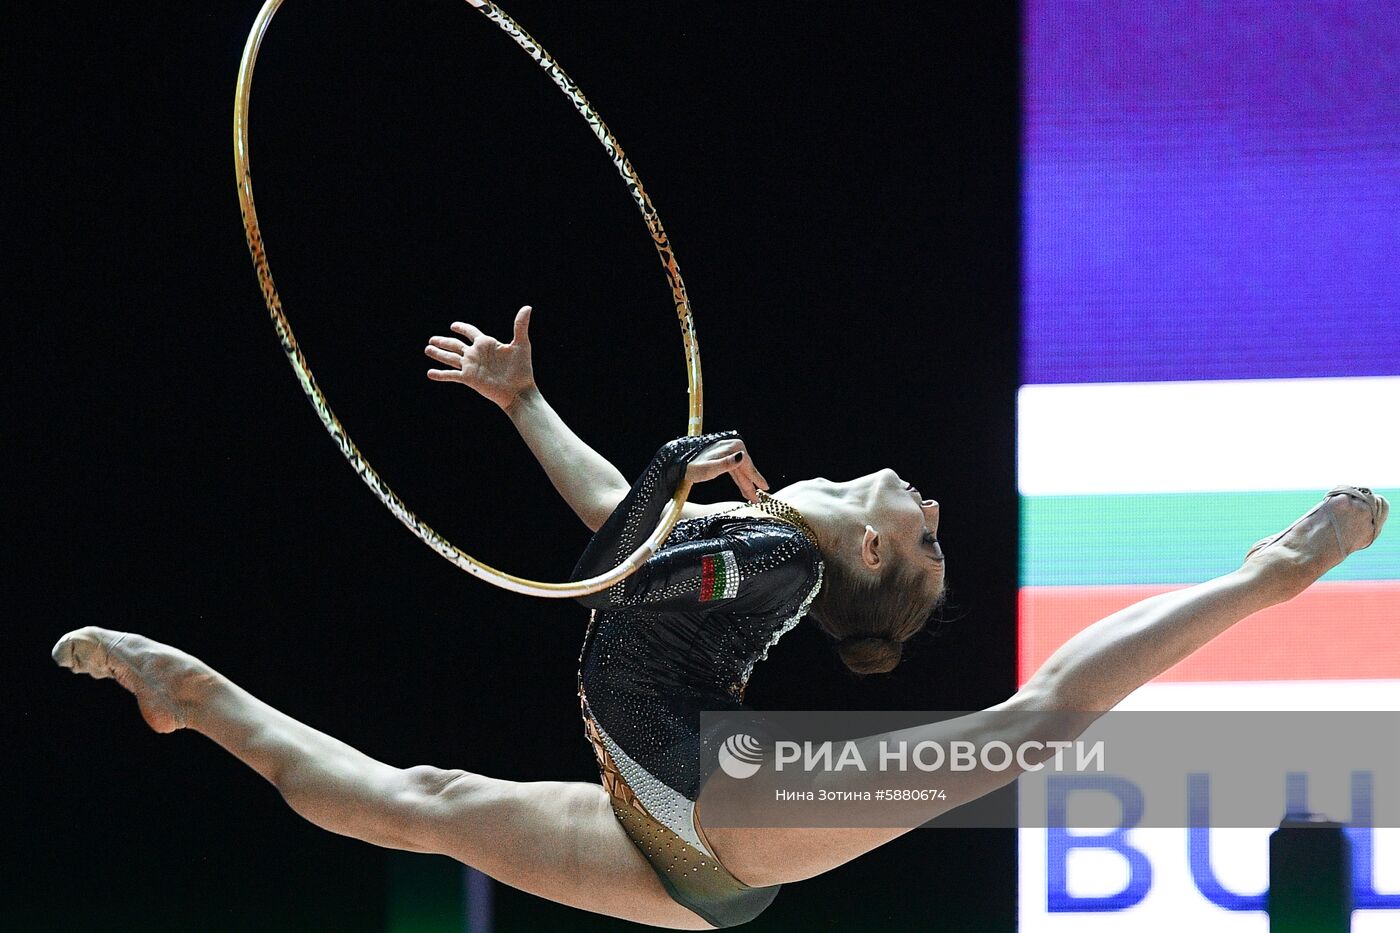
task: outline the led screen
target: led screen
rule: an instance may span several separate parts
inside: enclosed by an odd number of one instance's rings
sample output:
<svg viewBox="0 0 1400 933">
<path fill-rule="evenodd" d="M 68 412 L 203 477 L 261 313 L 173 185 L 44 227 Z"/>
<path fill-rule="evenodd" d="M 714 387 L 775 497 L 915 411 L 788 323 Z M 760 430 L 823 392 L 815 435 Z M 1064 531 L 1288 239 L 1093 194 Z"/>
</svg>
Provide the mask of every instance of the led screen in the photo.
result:
<svg viewBox="0 0 1400 933">
<path fill-rule="evenodd" d="M 1400 501 L 1400 23 L 1391 2 L 1206 2 L 1202 0 L 1029 0 L 1025 7 L 1023 374 L 1018 410 L 1018 475 L 1022 512 L 1019 672 L 1022 683 L 1055 648 L 1086 625 L 1144 597 L 1229 572 L 1255 540 L 1282 529 L 1338 482 L 1369 485 Z M 1124 701 L 1132 709 L 1400 710 L 1400 525 L 1293 601 L 1247 620 Z M 1164 930 L 1267 931 L 1268 829 L 1198 831 L 1136 828 L 1100 846 L 1054 830 L 1026 829 L 1020 835 L 1020 928 L 1024 931 Z M 1400 830 L 1352 828 L 1354 930 L 1364 933 L 1400 927 Z M 1334 787 L 1318 780 L 1309 807 L 1346 822 L 1366 814 L 1365 783 Z M 1258 791 L 1284 800 L 1283 781 Z"/>
</svg>

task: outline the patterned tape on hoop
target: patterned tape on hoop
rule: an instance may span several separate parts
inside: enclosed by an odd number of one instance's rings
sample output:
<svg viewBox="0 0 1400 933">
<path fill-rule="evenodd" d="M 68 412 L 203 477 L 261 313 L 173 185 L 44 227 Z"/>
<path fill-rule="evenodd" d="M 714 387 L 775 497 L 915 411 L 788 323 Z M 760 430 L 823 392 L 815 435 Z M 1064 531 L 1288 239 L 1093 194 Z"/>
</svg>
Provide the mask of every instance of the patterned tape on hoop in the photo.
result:
<svg viewBox="0 0 1400 933">
<path fill-rule="evenodd" d="M 239 200 L 248 243 L 261 291 L 285 354 L 314 409 L 351 466 L 391 512 L 428 546 L 466 572 L 514 592 L 553 598 L 573 598 L 606 589 L 628 576 L 658 549 L 677 521 L 690 488 L 684 482 L 665 510 L 656 530 L 635 552 L 606 574 L 573 583 L 543 583 L 511 575 L 470 557 L 417 517 L 387 484 L 358 449 L 329 406 L 292 331 L 273 280 L 257 221 L 248 156 L 248 114 L 252 74 L 263 36 L 282 0 L 266 0 L 252 27 L 240 63 L 234 107 L 234 159 Z M 488 0 L 467 0 L 513 39 L 538 63 L 581 113 L 610 156 L 642 214 L 667 276 L 682 332 L 689 392 L 687 435 L 698 435 L 702 428 L 702 380 L 693 317 L 675 257 L 659 217 L 620 145 L 579 89 L 552 57 L 510 17 Z"/>
</svg>

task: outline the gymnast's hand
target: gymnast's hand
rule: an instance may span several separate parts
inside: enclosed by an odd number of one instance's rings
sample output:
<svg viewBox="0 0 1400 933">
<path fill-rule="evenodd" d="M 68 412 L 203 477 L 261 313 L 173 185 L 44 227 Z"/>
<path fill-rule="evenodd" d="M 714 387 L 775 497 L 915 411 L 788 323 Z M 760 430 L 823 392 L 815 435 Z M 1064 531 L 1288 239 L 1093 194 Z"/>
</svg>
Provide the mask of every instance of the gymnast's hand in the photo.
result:
<svg viewBox="0 0 1400 933">
<path fill-rule="evenodd" d="M 523 393 L 535 388 L 528 328 L 532 307 L 524 305 L 517 314 L 514 323 L 514 338 L 509 344 L 503 344 L 467 322 L 455 322 L 450 326 L 452 331 L 463 336 L 465 341 L 450 337 L 432 336 L 424 352 L 430 358 L 446 365 L 448 369 L 434 369 L 427 372 L 428 378 L 436 381 L 459 382 L 473 389 L 506 411 Z"/>
<path fill-rule="evenodd" d="M 686 468 L 685 481 L 694 484 L 705 482 L 727 473 L 731 475 L 745 499 L 751 503 L 758 502 L 757 490 L 761 488 L 766 491 L 769 487 L 768 482 L 754 466 L 743 441 L 739 439 L 727 439 L 713 444 L 699 452 Z"/>
</svg>

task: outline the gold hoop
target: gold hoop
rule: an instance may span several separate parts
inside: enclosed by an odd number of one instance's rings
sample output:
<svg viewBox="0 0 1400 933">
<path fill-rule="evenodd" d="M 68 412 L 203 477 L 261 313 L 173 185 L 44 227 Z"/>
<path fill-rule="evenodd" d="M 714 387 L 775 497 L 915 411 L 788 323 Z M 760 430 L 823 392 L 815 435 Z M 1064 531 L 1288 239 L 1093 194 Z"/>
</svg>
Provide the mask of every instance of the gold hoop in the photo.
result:
<svg viewBox="0 0 1400 933">
<path fill-rule="evenodd" d="M 234 106 L 234 157 L 238 194 L 248 245 L 265 303 L 285 354 L 314 409 L 352 467 L 392 513 L 432 549 L 464 571 L 513 592 L 550 598 L 573 598 L 606 589 L 634 572 L 659 548 L 679 518 L 691 485 L 683 482 L 664 511 L 655 532 L 636 551 L 610 572 L 579 582 L 545 583 L 514 576 L 473 559 L 420 520 L 400 499 L 363 456 L 329 406 L 292 331 L 273 281 L 255 211 L 248 154 L 248 114 L 252 75 L 263 36 L 282 0 L 266 0 L 252 26 L 240 63 Z M 689 392 L 687 435 L 702 433 L 702 379 L 694 323 L 683 281 L 661 221 L 619 144 L 573 81 L 533 38 L 489 0 L 466 0 L 512 37 L 541 67 L 573 103 L 608 152 L 642 214 L 669 281 L 683 339 Z"/>
</svg>

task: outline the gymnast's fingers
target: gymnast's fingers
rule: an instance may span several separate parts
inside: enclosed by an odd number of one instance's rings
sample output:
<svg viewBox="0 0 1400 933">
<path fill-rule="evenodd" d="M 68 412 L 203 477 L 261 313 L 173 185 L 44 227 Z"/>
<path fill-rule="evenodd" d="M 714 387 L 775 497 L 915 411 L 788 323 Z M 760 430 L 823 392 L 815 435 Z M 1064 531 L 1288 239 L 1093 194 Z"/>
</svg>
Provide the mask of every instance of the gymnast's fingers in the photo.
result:
<svg viewBox="0 0 1400 933">
<path fill-rule="evenodd" d="M 692 484 L 706 482 L 732 470 L 742 461 L 742 450 L 734 451 L 735 442 L 720 442 L 707 449 L 687 466 L 685 477 Z"/>
<path fill-rule="evenodd" d="M 748 500 L 756 503 L 758 500 L 758 491 L 759 487 L 757 471 L 753 469 L 747 458 L 744 462 L 749 467 L 742 472 L 743 484 L 743 489 Z"/>
<path fill-rule="evenodd" d="M 430 370 L 426 372 L 429 379 L 435 381 L 461 381 L 462 374 L 460 370 Z"/>
<path fill-rule="evenodd" d="M 743 442 L 735 440 L 723 446 L 724 456 L 718 461 L 724 471 L 729 473 L 744 499 L 751 503 L 756 503 L 758 499 L 756 478 L 758 474 L 752 466 L 751 459 Z M 737 451 L 732 450 L 737 447 Z"/>
<path fill-rule="evenodd" d="M 756 487 L 766 490 L 770 488 L 768 481 L 753 464 L 751 458 L 746 458 L 744 462 L 747 464 L 749 477 Z"/>
<path fill-rule="evenodd" d="M 465 322 L 453 322 L 451 326 L 451 330 L 456 333 L 466 336 L 471 342 L 479 339 L 484 335 L 481 331 L 473 325 Z"/>
<path fill-rule="evenodd" d="M 468 345 L 454 338 L 434 336 L 429 341 L 430 344 L 456 354 L 464 354 Z"/>
<path fill-rule="evenodd" d="M 463 358 L 460 354 L 452 353 L 434 346 L 428 346 L 424 351 L 427 356 L 437 361 L 461 369 Z"/>
<path fill-rule="evenodd" d="M 517 344 L 528 345 L 529 341 L 528 329 L 532 310 L 532 306 L 526 305 L 519 310 L 514 322 L 514 331 L 513 342 Z"/>
<path fill-rule="evenodd" d="M 769 485 L 766 479 L 754 464 L 751 454 L 747 450 L 746 444 L 741 440 L 731 441 L 739 450 L 744 452 L 744 456 L 737 462 L 734 471 L 734 480 L 747 495 L 752 489 L 752 495 L 747 496 L 752 500 L 757 500 L 757 488 L 768 489 Z"/>
</svg>

